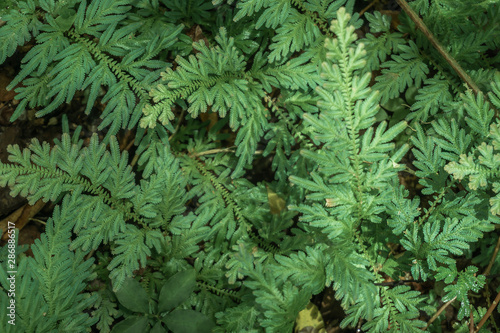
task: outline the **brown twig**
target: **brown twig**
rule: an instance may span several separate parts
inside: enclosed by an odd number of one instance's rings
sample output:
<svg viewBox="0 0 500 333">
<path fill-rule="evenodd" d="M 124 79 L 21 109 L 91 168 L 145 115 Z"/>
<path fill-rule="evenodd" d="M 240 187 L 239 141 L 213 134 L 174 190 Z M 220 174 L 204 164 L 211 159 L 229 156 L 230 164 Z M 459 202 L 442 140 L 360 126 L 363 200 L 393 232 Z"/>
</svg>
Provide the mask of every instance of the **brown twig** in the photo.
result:
<svg viewBox="0 0 500 333">
<path fill-rule="evenodd" d="M 496 258 L 500 248 L 500 236 L 497 241 L 497 243 L 495 247 L 494 252 L 490 260 L 489 264 L 483 274 L 484 275 L 488 276 L 490 272 L 494 262 L 495 262 Z"/>
<path fill-rule="evenodd" d="M 215 154 L 220 153 L 232 153 L 236 151 L 234 148 L 236 147 L 234 146 L 226 148 L 220 148 L 212 149 L 205 151 L 197 153 L 190 154 L 191 156 L 196 157 L 207 155 Z"/>
<path fill-rule="evenodd" d="M 494 277 L 489 274 L 498 254 L 500 247 L 500 237 L 499 237 L 496 244 L 494 251 L 491 257 L 488 265 L 486 269 L 483 274 L 485 276 L 488 278 L 492 278 Z M 485 288 L 487 303 L 489 308 L 493 309 L 496 307 L 491 303 L 490 298 L 489 286 L 487 283 L 485 287 Z M 485 315 L 480 322 L 481 327 L 487 319 L 489 315 Z M 478 324 L 478 331 L 480 327 Z M 497 275 L 499 274 L 494 274 Z M 497 297 L 498 299 L 498 294 Z"/>
<path fill-rule="evenodd" d="M 449 301 L 442 306 L 433 316 L 428 322 L 426 326 L 423 330 L 425 331 L 437 318 L 446 308 L 447 307 L 457 298 L 455 297 Z"/>
<path fill-rule="evenodd" d="M 363 16 L 364 13 L 373 6 L 381 0 L 373 0 L 373 1 L 359 12 L 359 15 L 360 17 Z"/>
<path fill-rule="evenodd" d="M 474 333 L 474 321 L 472 307 L 471 305 L 469 306 L 470 310 L 470 314 L 469 331 L 470 333 Z"/>
<path fill-rule="evenodd" d="M 476 95 L 481 91 L 473 80 L 462 68 L 458 63 L 440 44 L 424 23 L 408 4 L 405 0 L 396 0 L 397 2 L 410 18 L 422 32 L 453 69 L 460 77 L 473 91 Z"/>
<path fill-rule="evenodd" d="M 496 297 L 492 304 L 489 306 L 488 310 L 482 318 L 475 330 L 477 333 L 480 329 L 485 323 L 497 305 L 500 301 L 500 292 L 499 292 Z M 483 275 L 487 276 L 489 278 L 489 274 L 498 254 L 500 247 L 500 237 L 499 237 L 496 244 L 494 251 L 494 252 L 491 258 L 488 266 L 484 272 Z"/>
<path fill-rule="evenodd" d="M 183 109 L 180 116 L 177 124 L 175 129 L 173 133 L 169 136 L 168 141 L 170 141 L 178 131 L 180 127 L 184 117 L 185 113 L 185 109 Z"/>
<path fill-rule="evenodd" d="M 406 283 L 420 283 L 424 281 L 422 280 L 399 280 L 397 281 L 386 282 L 376 283 L 372 283 L 376 286 L 386 286 L 393 287 L 398 285 L 402 285 Z"/>
<path fill-rule="evenodd" d="M 485 323 L 496 307 L 500 301 L 500 292 L 499 292 L 496 297 L 495 299 L 481 320 L 478 324 L 475 330 L 475 332 L 478 332 Z"/>
</svg>

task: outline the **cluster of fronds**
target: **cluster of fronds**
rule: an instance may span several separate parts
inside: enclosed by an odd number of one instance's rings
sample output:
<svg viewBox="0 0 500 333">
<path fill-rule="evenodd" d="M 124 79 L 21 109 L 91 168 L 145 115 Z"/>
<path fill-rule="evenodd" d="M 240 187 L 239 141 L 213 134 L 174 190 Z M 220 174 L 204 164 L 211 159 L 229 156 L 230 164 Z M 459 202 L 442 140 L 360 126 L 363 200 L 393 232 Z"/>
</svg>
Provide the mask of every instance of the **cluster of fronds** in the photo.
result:
<svg viewBox="0 0 500 333">
<path fill-rule="evenodd" d="M 401 13 L 396 32 L 389 16 L 376 12 L 363 14 L 368 24 L 362 39 L 357 38 L 364 23 L 357 11 L 362 3 L 351 0 L 243 0 L 239 1 L 119 0 L 25 0 L 12 5 L 11 11 L 0 11 L 6 24 L 0 27 L 0 63 L 14 55 L 19 45 L 31 44 L 9 89 L 15 88 L 19 102 L 11 120 L 17 119 L 27 109 L 35 109 L 40 117 L 77 98 L 86 101 L 85 113 L 100 110 L 105 138 L 81 139 L 79 128 L 71 136 L 68 125 L 53 146 L 34 139 L 27 148 L 9 146 L 9 163 L 0 163 L 0 185 L 10 187 L 12 195 L 22 195 L 32 203 L 41 200 L 57 204 L 43 236 L 32 247 L 34 258 L 27 257 L 17 247 L 17 327 L 10 326 L 5 315 L 0 320 L 8 332 L 65 331 L 82 332 L 93 326 L 103 332 L 121 332 L 130 327 L 142 332 L 291 332 L 298 313 L 307 306 L 312 296 L 332 287 L 346 314 L 340 326 L 362 327 L 367 332 L 420 332 L 441 301 L 457 300 L 457 330 L 477 324 L 487 311 L 469 296 L 491 286 L 480 272 L 497 273 L 499 265 L 492 265 L 500 213 L 500 83 L 498 46 L 499 5 L 488 2 L 412 1 L 411 10 L 424 19 L 417 22 Z M 443 284 L 442 292 L 419 292 L 403 282 L 392 285 L 385 282 L 403 277 Z M 117 137 L 125 127 L 134 131 L 136 147 L 133 158 L 120 149 Z M 399 180 L 403 170 L 416 174 L 423 189 L 412 197 Z M 455 63 L 449 63 L 421 31 L 425 23 Z M 0 269 L 0 304 L 4 309 L 9 303 L 7 274 Z M 0 250 L 0 264 L 5 265 L 6 246 Z M 254 175 L 269 165 L 264 177 Z M 467 265 L 457 265 L 460 257 Z"/>
</svg>

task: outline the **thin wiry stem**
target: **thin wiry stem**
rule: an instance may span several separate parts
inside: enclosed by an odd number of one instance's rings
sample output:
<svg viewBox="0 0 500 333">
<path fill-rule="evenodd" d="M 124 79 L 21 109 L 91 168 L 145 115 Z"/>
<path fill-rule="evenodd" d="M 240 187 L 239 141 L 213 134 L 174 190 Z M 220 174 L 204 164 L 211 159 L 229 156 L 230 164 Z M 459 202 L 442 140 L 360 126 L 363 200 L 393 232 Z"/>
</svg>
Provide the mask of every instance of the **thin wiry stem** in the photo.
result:
<svg viewBox="0 0 500 333">
<path fill-rule="evenodd" d="M 472 78 L 467 74 L 456 60 L 443 48 L 439 42 L 430 31 L 422 20 L 413 10 L 408 4 L 405 0 L 396 0 L 397 2 L 410 18 L 422 32 L 437 50 L 455 71 L 460 77 L 473 91 L 477 96 L 481 91 Z"/>
</svg>

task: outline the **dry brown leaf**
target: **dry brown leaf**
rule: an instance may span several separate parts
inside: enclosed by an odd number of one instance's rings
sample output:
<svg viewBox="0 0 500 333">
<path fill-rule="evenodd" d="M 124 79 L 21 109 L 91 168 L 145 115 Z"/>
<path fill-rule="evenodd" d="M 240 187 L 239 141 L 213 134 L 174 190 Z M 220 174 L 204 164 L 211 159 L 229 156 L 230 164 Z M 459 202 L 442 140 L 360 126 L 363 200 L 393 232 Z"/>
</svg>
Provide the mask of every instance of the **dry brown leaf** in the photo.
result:
<svg viewBox="0 0 500 333">
<path fill-rule="evenodd" d="M 6 232 L 8 226 L 8 222 L 14 223 L 16 228 L 20 230 L 28 223 L 30 218 L 34 217 L 45 205 L 45 204 L 42 200 L 38 200 L 34 205 L 27 204 L 21 207 L 2 220 L 0 222 L 0 227 L 3 231 L 2 240 L 7 240 L 8 236 Z"/>
</svg>

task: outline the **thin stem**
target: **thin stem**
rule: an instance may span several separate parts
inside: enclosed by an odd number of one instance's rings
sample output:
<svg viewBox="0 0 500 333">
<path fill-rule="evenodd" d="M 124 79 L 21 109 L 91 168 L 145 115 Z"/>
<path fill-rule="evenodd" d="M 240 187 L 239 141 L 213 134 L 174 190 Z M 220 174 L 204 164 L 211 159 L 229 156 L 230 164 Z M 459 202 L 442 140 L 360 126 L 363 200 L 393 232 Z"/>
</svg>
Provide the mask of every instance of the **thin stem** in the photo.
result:
<svg viewBox="0 0 500 333">
<path fill-rule="evenodd" d="M 449 64 L 453 69 L 461 78 L 465 82 L 466 82 L 476 95 L 481 91 L 470 76 L 466 73 L 454 58 L 443 48 L 439 42 L 433 35 L 424 23 L 408 4 L 405 0 L 396 0 L 397 2 L 406 13 L 427 38 L 431 43 Z"/>
<path fill-rule="evenodd" d="M 455 297 L 449 301 L 442 306 L 433 316 L 428 322 L 426 326 L 423 330 L 425 331 L 437 318 L 446 308 L 447 307 L 454 301 L 455 301 L 456 297 Z"/>
<path fill-rule="evenodd" d="M 235 146 L 234 145 L 233 147 L 225 148 L 220 148 L 212 149 L 198 153 L 190 154 L 190 156 L 195 157 L 197 157 L 207 155 L 215 154 L 223 152 L 227 152 L 231 153 L 236 151 L 234 150 Z"/>
<path fill-rule="evenodd" d="M 44 225 L 46 225 L 46 222 L 36 218 L 29 218 L 30 221 L 34 221 L 40 223 Z"/>
<path fill-rule="evenodd" d="M 373 6 L 381 0 L 373 0 L 372 2 L 360 11 L 359 15 L 360 17 L 363 16 L 364 13 Z"/>
<path fill-rule="evenodd" d="M 233 153 L 236 151 L 233 149 L 237 147 L 235 146 L 231 146 L 233 147 L 224 148 L 220 148 L 212 149 L 198 153 L 190 154 L 190 156 L 195 157 L 197 157 L 207 155 L 215 154 L 223 152 Z M 254 153 L 254 155 L 259 155 L 263 154 L 264 151 L 262 150 L 256 150 Z"/>
<path fill-rule="evenodd" d="M 473 316 L 472 305 L 469 306 L 470 310 L 470 316 L 469 329 L 469 333 L 474 333 L 474 320 Z"/>
<path fill-rule="evenodd" d="M 497 241 L 497 243 L 495 247 L 494 252 L 490 260 L 489 264 L 487 268 L 483 274 L 484 275 L 489 275 L 489 274 L 494 263 L 500 248 L 500 236 Z"/>
<path fill-rule="evenodd" d="M 447 192 L 454 185 L 455 181 L 456 180 L 452 180 L 448 186 L 443 187 L 441 191 L 437 197 L 431 205 L 425 214 L 419 218 L 418 222 L 418 226 L 421 226 L 424 221 L 429 217 L 432 212 L 437 206 L 441 201 Z"/>
<path fill-rule="evenodd" d="M 486 322 L 489 317 L 500 301 L 500 292 L 499 292 L 496 297 L 495 299 L 479 323 L 475 330 L 477 333 Z"/>
<path fill-rule="evenodd" d="M 409 168 L 409 167 L 405 165 L 405 169 L 403 171 L 408 173 L 412 175 L 416 175 L 416 171 L 413 171 L 415 170 Z"/>
<path fill-rule="evenodd" d="M 95 253 L 95 249 L 92 249 L 87 255 L 85 258 L 85 261 L 89 260 L 94 254 Z"/>
<path fill-rule="evenodd" d="M 176 127 L 173 133 L 169 136 L 168 141 L 170 141 L 178 131 L 183 120 L 185 112 L 185 108 L 184 110 L 183 108 L 180 116 Z"/>
</svg>

